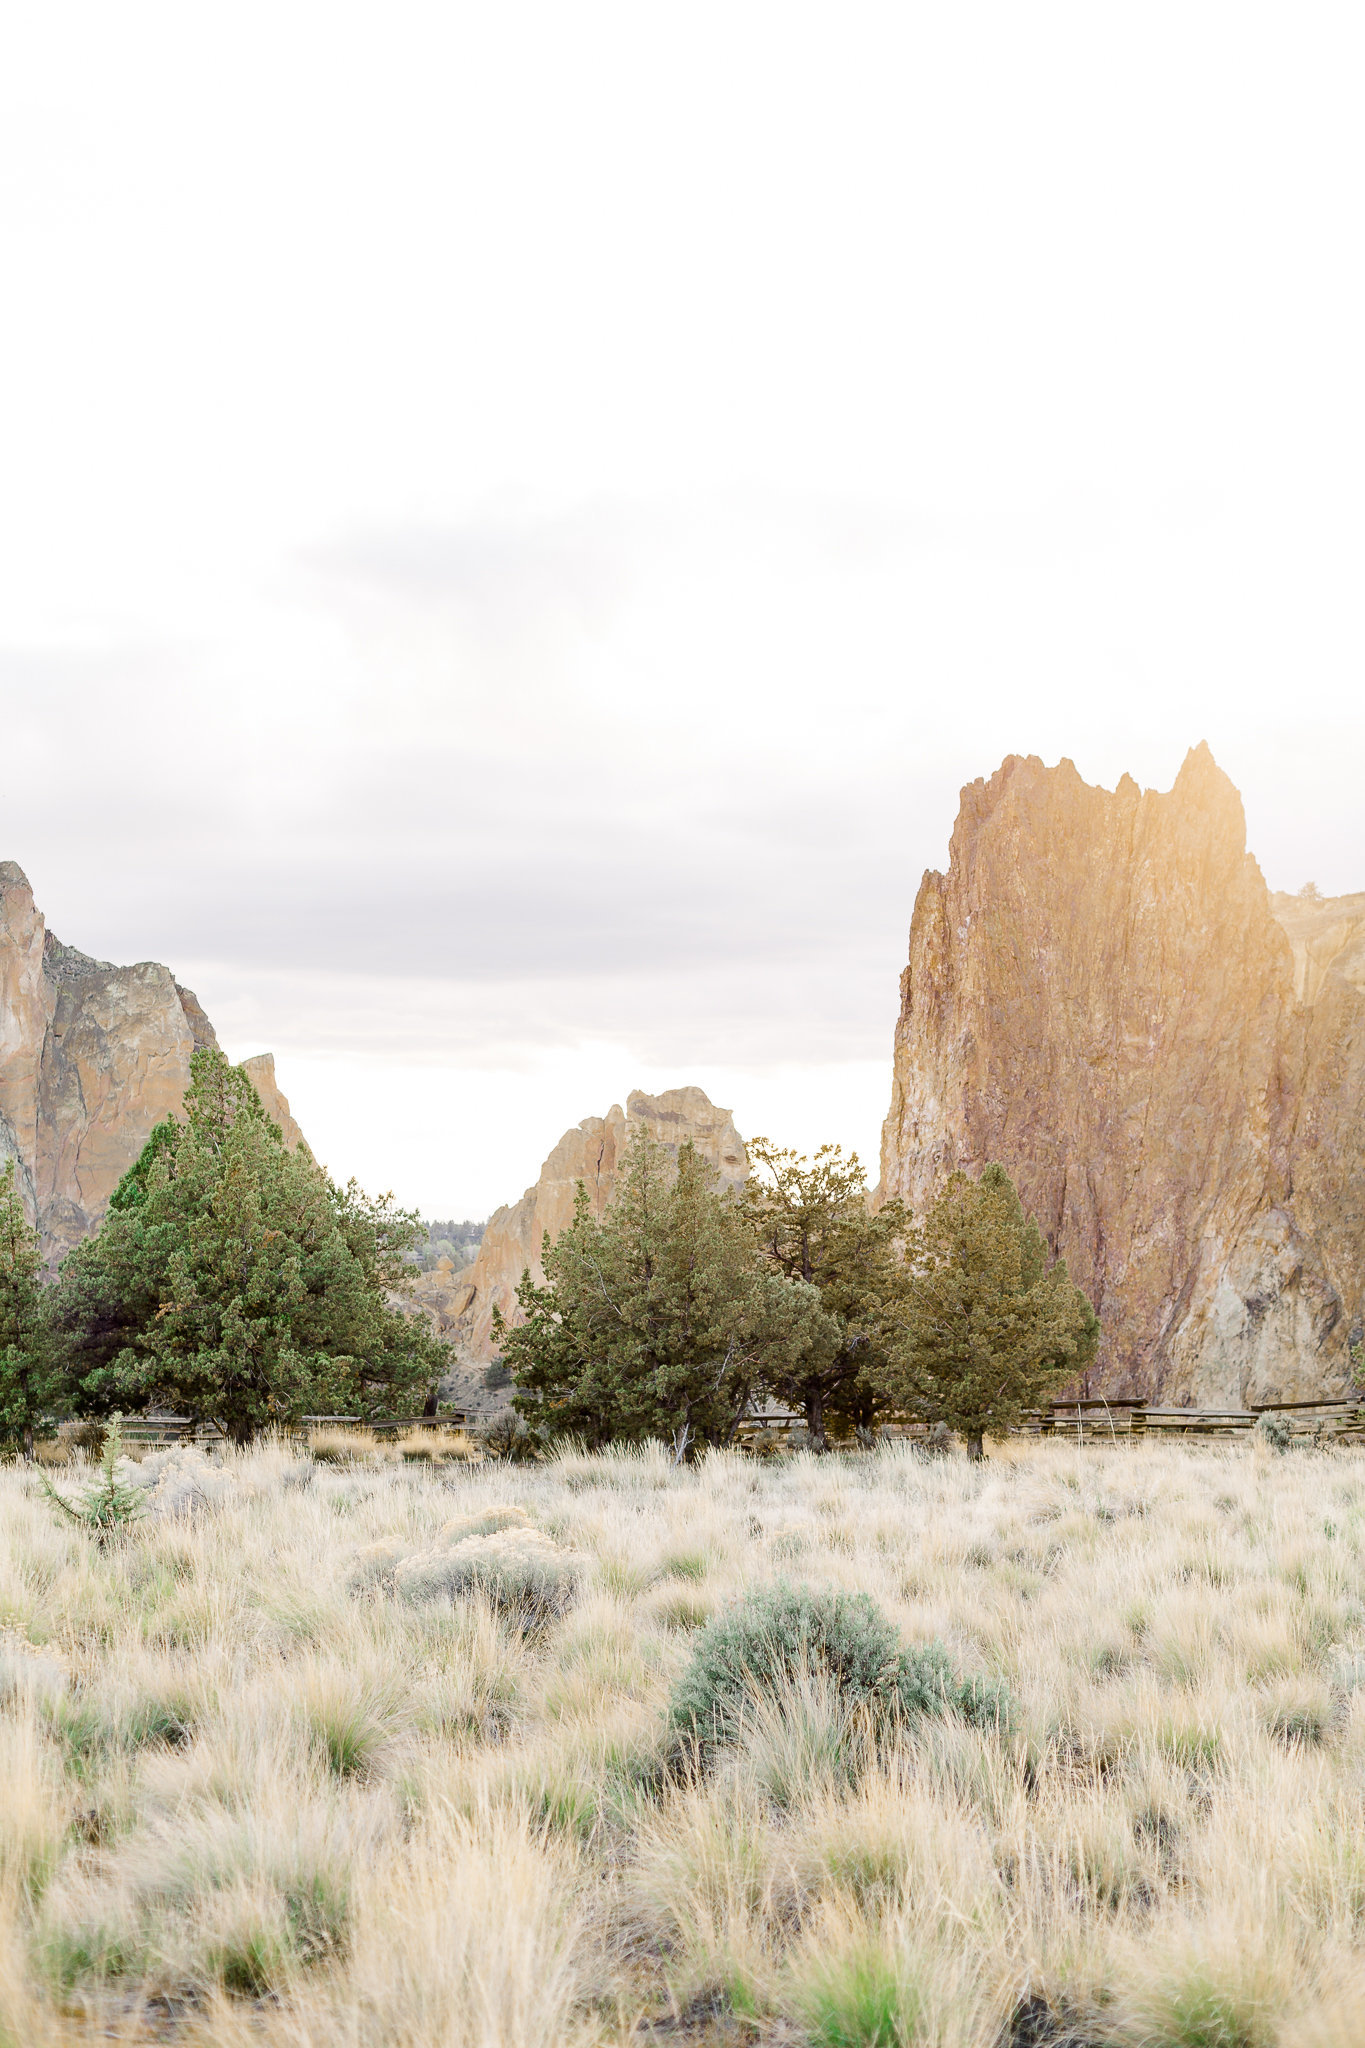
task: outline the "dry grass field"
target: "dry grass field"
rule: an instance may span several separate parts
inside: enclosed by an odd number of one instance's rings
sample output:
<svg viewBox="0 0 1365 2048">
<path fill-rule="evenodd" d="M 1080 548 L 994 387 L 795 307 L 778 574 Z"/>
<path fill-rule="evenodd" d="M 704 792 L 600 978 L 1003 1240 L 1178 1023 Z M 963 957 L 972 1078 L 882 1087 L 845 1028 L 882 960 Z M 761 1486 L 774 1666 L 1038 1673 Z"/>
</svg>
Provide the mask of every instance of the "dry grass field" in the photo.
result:
<svg viewBox="0 0 1365 2048">
<path fill-rule="evenodd" d="M 1353 2048 L 1365 2035 L 1365 1455 L 1262 1448 L 1008 1446 L 980 1467 L 909 1452 L 764 1464 L 724 1455 L 673 1473 L 660 1455 L 572 1456 L 536 1469 L 369 1460 L 363 1441 L 326 1464 L 280 1444 L 226 1457 L 206 1475 L 164 1459 L 143 1519 L 103 1548 L 55 1514 L 30 1471 L 0 1471 L 0 2042 L 24 2046 L 117 2039 L 307 2048 L 556 2048 L 592 2043 L 807 2042 L 826 2048 L 1180 2044 L 1180 2048 Z M 701 1623 L 748 1587 L 776 1580 L 870 1592 L 910 1642 L 938 1637 L 962 1672 L 1003 1676 L 1018 1702 L 1013 1727 L 983 1732 L 945 1715 L 879 1741 L 815 1676 L 756 1706 L 738 1741 L 689 1771 L 666 1732 L 667 1702 Z M 497 1611 L 478 1572 L 446 1562 L 463 1534 L 465 1558 L 523 1560 L 527 1604 Z"/>
</svg>

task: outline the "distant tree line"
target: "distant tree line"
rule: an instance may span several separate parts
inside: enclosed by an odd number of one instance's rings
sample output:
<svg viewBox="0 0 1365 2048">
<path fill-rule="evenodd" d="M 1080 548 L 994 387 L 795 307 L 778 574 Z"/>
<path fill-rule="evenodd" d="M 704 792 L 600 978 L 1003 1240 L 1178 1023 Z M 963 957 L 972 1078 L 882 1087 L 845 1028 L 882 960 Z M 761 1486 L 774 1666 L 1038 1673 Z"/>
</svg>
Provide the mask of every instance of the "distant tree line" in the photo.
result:
<svg viewBox="0 0 1365 2048">
<path fill-rule="evenodd" d="M 858 1158 L 826 1145 L 810 1160 L 761 1140 L 750 1146 L 751 1172 L 742 1192 L 720 1191 L 714 1171 L 690 1143 L 674 1155 L 641 1131 L 631 1139 L 607 1213 L 596 1217 L 581 1186 L 570 1227 L 543 1248 L 544 1283 L 522 1276 L 516 1325 L 497 1319 L 502 1362 L 530 1443 L 573 1437 L 591 1446 L 663 1439 L 677 1460 L 734 1440 L 744 1419 L 769 1400 L 800 1412 L 815 1449 L 852 1432 L 867 1442 L 887 1414 L 916 1416 L 963 1433 L 973 1454 L 1093 1360 L 1099 1323 L 998 1165 L 973 1180 L 955 1173 L 923 1219 L 893 1201 L 873 1211 Z M 25 1454 L 58 1419 L 164 1407 L 216 1425 L 237 1442 L 308 1413 L 394 1414 L 419 1406 L 451 1363 L 449 1349 L 402 1300 L 439 1227 L 327 1176 L 305 1147 L 289 1150 L 245 1075 L 214 1049 L 196 1052 L 182 1114 L 158 1124 L 113 1195 L 101 1231 L 72 1250 L 50 1278 L 9 1161 L 0 1175 L 0 1442 Z"/>
<path fill-rule="evenodd" d="M 182 1114 L 159 1123 L 113 1195 L 101 1231 L 69 1252 L 51 1281 L 45 1274 L 38 1236 L 26 1217 L 11 1160 L 0 1175 L 0 1441 L 31 1455 L 35 1434 L 64 1417 L 165 1408 L 216 1424 L 237 1442 L 307 1413 L 399 1414 L 422 1402 L 449 1364 L 449 1352 L 424 1318 L 400 1306 L 426 1231 L 416 1215 L 329 1178 L 304 1146 L 290 1151 L 245 1075 L 215 1049 L 195 1052 Z"/>
<path fill-rule="evenodd" d="M 448 1257 L 455 1268 L 459 1269 L 472 1262 L 478 1252 L 485 1229 L 484 1221 L 465 1220 L 423 1220 L 420 1227 L 424 1237 L 415 1244 L 413 1258 L 423 1272 L 434 1269 L 442 1257 Z"/>
<path fill-rule="evenodd" d="M 680 1460 L 701 1446 L 729 1444 L 757 1405 L 770 1399 L 802 1412 L 812 1447 L 825 1449 L 834 1430 L 868 1440 L 891 1412 L 943 1424 L 965 1436 L 971 1455 L 1091 1363 L 1101 1334 L 1094 1311 L 1021 1203 L 1005 1169 L 991 1164 L 976 1181 L 954 1173 L 927 1215 L 918 1221 L 896 1200 L 872 1210 L 859 1159 L 827 1144 L 811 1160 L 760 1139 L 750 1146 L 751 1173 L 740 1195 L 718 1190 L 713 1170 L 689 1142 L 674 1156 L 643 1132 L 636 1132 L 625 1157 L 610 1206 L 596 1218 L 581 1185 L 571 1225 L 543 1250 L 544 1283 L 524 1274 L 517 1292 L 520 1321 L 494 1317 L 503 1363 L 517 1386 L 514 1403 L 536 1441 L 573 1436 L 590 1446 L 663 1439 Z"/>
</svg>

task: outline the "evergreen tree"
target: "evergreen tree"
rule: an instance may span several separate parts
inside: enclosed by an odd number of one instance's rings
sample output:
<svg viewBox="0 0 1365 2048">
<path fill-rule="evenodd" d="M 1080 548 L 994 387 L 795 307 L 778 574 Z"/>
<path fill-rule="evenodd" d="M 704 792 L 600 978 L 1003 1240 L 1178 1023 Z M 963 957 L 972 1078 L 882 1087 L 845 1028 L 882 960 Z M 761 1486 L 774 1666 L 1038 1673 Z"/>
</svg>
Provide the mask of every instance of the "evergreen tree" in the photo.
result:
<svg viewBox="0 0 1365 2048">
<path fill-rule="evenodd" d="M 1098 1345 L 1100 1326 L 1087 1297 L 1071 1283 L 1064 1259 L 1052 1261 L 1037 1222 L 1027 1216 L 1004 1168 L 988 1164 L 978 1182 L 954 1172 L 917 1234 L 912 1253 L 913 1273 L 901 1314 L 902 1344 L 885 1376 L 888 1394 L 965 1434 L 971 1458 L 982 1456 L 984 1435 L 1003 1436 L 1031 1407 L 1090 1365 Z"/>
<path fill-rule="evenodd" d="M 128 1408 L 160 1402 L 216 1423 L 234 1440 L 247 1441 L 260 1427 L 309 1412 L 376 1411 L 425 1393 L 444 1368 L 448 1352 L 421 1318 L 404 1314 L 391 1300 L 412 1282 L 411 1249 L 422 1233 L 418 1219 L 349 1185 L 339 1190 L 303 1148 L 290 1152 L 247 1078 L 215 1049 L 196 1052 L 182 1117 L 159 1125 L 115 1193 L 102 1231 L 67 1257 L 59 1276 L 56 1309 L 82 1370 L 82 1390 L 90 1406 Z"/>
<path fill-rule="evenodd" d="M 815 1288 L 761 1270 L 751 1232 L 735 1201 L 714 1191 L 715 1172 L 688 1141 L 679 1150 L 676 1167 L 666 1149 L 638 1130 L 623 1160 L 613 1201 L 603 1219 L 594 1218 L 581 1183 L 571 1224 L 544 1252 L 545 1284 L 538 1287 L 526 1273 L 517 1292 L 523 1320 L 510 1328 L 497 1318 L 503 1359 L 519 1387 L 514 1404 L 545 1433 L 576 1435 L 595 1448 L 611 1441 L 666 1440 L 678 1462 L 697 1444 L 730 1442 L 758 1388 L 831 1337 Z"/>
<path fill-rule="evenodd" d="M 49 1418 L 62 1401 L 67 1389 L 61 1354 L 51 1323 L 42 1278 L 43 1262 L 38 1231 L 30 1225 L 18 1190 L 14 1159 L 7 1159 L 0 1175 L 0 1441 L 18 1445 L 26 1459 L 33 1456 L 35 1426 Z"/>
<path fill-rule="evenodd" d="M 881 1384 L 900 1339 L 898 1316 L 907 1281 L 902 1247 L 912 1234 L 911 1220 L 899 1202 L 889 1202 L 875 1214 L 868 1205 L 865 1175 L 856 1154 L 845 1156 L 839 1146 L 824 1144 L 811 1160 L 759 1137 L 747 1146 L 751 1170 L 740 1203 L 765 1262 L 773 1271 L 816 1287 L 830 1328 L 830 1343 L 814 1345 L 771 1378 L 772 1392 L 804 1413 L 812 1446 L 823 1452 L 831 1416 L 850 1422 L 866 1439 L 885 1405 Z"/>
</svg>

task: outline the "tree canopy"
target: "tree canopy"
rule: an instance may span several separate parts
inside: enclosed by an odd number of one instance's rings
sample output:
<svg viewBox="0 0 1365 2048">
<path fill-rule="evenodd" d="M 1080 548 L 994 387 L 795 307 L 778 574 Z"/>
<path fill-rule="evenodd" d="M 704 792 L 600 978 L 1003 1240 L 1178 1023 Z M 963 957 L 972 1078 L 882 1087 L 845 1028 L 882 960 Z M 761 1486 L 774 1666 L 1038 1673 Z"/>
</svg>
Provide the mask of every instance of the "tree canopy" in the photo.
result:
<svg viewBox="0 0 1365 2048">
<path fill-rule="evenodd" d="M 869 1207 L 865 1175 L 856 1153 L 845 1156 L 840 1146 L 823 1144 L 811 1160 L 759 1137 L 747 1146 L 751 1169 L 740 1204 L 765 1265 L 774 1272 L 817 1288 L 832 1340 L 812 1347 L 777 1367 L 770 1380 L 773 1393 L 804 1413 L 812 1447 L 824 1451 L 831 1416 L 850 1423 L 866 1437 L 886 1404 L 884 1382 L 900 1340 L 899 1316 L 908 1280 L 903 1247 L 913 1231 L 910 1217 L 897 1200 L 875 1212 Z"/>
<path fill-rule="evenodd" d="M 447 1350 L 422 1319 L 394 1305 L 412 1279 L 411 1249 L 424 1233 L 416 1216 L 396 1209 L 390 1197 L 368 1198 L 353 1182 L 338 1188 L 303 1148 L 290 1152 L 245 1074 L 212 1048 L 195 1052 L 182 1116 L 159 1124 L 114 1194 L 102 1229 L 63 1261 L 52 1304 L 88 1406 L 130 1408 L 163 1403 L 216 1423 L 235 1440 L 308 1412 L 378 1412 L 427 1389 L 445 1367 Z"/>
<path fill-rule="evenodd" d="M 1095 1355 L 1101 1329 L 1089 1300 L 1070 1280 L 1064 1259 L 1052 1260 L 1040 1228 L 1025 1212 L 1005 1168 L 988 1164 L 978 1181 L 954 1172 L 916 1233 L 911 1252 L 912 1277 L 901 1313 L 901 1342 L 885 1376 L 889 1395 L 966 1435 L 970 1455 L 980 1458 L 985 1435 L 1001 1436 L 1018 1423 L 1022 1413 L 1085 1369 Z"/>
<path fill-rule="evenodd" d="M 517 1382 L 516 1406 L 544 1434 L 573 1434 L 594 1448 L 609 1441 L 666 1440 L 679 1461 L 696 1445 L 729 1442 L 759 1389 L 835 1345 L 837 1335 L 814 1286 L 764 1270 L 755 1256 L 752 1229 L 733 1197 L 716 1192 L 714 1171 L 689 1141 L 681 1146 L 675 1163 L 668 1151 L 641 1130 L 632 1135 L 606 1215 L 596 1218 L 580 1183 L 572 1223 L 543 1251 L 544 1285 L 524 1274 L 516 1295 L 524 1320 L 513 1328 L 497 1319 L 504 1361 Z"/>
<path fill-rule="evenodd" d="M 18 1445 L 26 1457 L 32 1457 L 35 1426 L 47 1419 L 66 1394 L 67 1386 L 60 1347 L 55 1343 L 42 1276 L 43 1264 L 38 1231 L 29 1224 L 19 1191 L 14 1159 L 7 1159 L 0 1174 L 0 1441 Z"/>
</svg>

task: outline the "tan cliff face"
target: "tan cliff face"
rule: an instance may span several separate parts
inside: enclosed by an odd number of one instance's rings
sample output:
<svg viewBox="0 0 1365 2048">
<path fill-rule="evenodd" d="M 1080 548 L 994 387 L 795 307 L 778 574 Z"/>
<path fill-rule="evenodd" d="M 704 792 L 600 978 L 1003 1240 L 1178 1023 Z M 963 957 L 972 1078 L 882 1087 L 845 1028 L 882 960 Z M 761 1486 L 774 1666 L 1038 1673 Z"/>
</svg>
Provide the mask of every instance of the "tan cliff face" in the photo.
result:
<svg viewBox="0 0 1365 2048">
<path fill-rule="evenodd" d="M 275 1071 L 273 1053 L 252 1055 L 238 1064 L 251 1081 L 267 1115 L 279 1128 L 287 1146 L 292 1150 L 306 1144 L 303 1133 L 292 1114 L 289 1103 L 279 1086 Z"/>
<path fill-rule="evenodd" d="M 1300 1002 L 1314 1003 L 1330 975 L 1336 975 L 1365 993 L 1365 892 L 1331 898 L 1275 893 L 1270 897 L 1271 909 L 1291 942 L 1295 994 Z"/>
<path fill-rule="evenodd" d="M 47 930 L 24 873 L 11 861 L 0 863 L 0 1160 L 13 1156 L 26 1203 L 42 1229 L 46 1251 L 55 1258 L 97 1226 L 115 1186 L 138 1156 L 155 1123 L 180 1109 L 195 1047 L 217 1044 L 213 1029 L 193 993 L 180 987 L 166 967 L 148 962 L 121 968 L 66 947 Z M 293 1143 L 300 1137 L 274 1079 L 273 1058 L 267 1054 L 245 1064 L 266 1106 Z"/>
<path fill-rule="evenodd" d="M 882 1190 L 923 1208 L 950 1169 L 1001 1161 L 1099 1311 L 1106 1334 L 1091 1389 L 1207 1405 L 1306 1398 L 1343 1389 L 1365 1306 L 1365 1195 L 1360 1126 L 1365 1105 L 1365 993 L 1348 973 L 1350 942 L 1304 939 L 1297 1000 L 1294 949 L 1246 846 L 1242 802 L 1203 746 L 1191 753 L 1170 793 L 1142 792 L 1126 776 L 1114 793 L 1087 786 L 1068 761 L 1053 769 L 1017 756 L 964 791 L 947 874 L 926 873 L 915 908 L 895 1042 L 892 1105 L 883 1131 Z"/>
<path fill-rule="evenodd" d="M 612 1195 L 617 1167 L 634 1129 L 641 1128 L 674 1151 L 689 1138 L 717 1171 L 721 1185 L 740 1186 L 748 1171 L 747 1154 L 728 1111 L 712 1105 L 702 1089 L 688 1086 L 652 1096 L 633 1090 L 624 1111 L 615 1104 L 604 1118 L 590 1117 L 563 1135 L 545 1162 L 538 1180 L 517 1203 L 498 1209 L 488 1222 L 477 1258 L 459 1274 L 438 1268 L 418 1282 L 413 1299 L 430 1314 L 439 1332 L 457 1340 L 467 1357 L 487 1359 L 493 1355 L 492 1315 L 495 1305 L 509 1318 L 515 1312 L 515 1289 L 527 1268 L 538 1282 L 544 1277 L 540 1251 L 547 1233 L 552 1241 L 572 1218 L 578 1181 L 584 1182 L 595 1215 L 602 1215 Z"/>
</svg>

